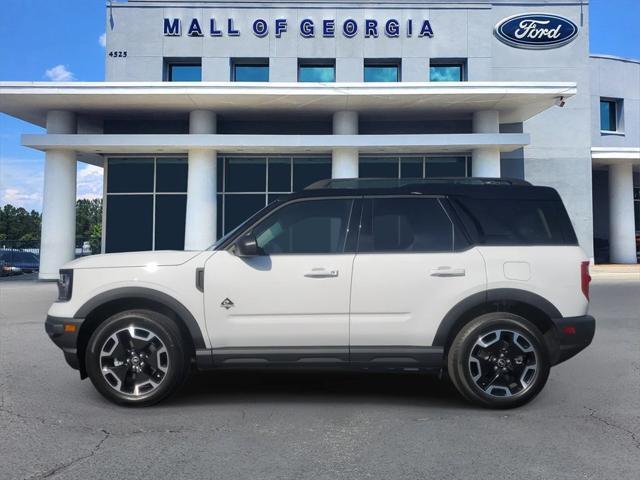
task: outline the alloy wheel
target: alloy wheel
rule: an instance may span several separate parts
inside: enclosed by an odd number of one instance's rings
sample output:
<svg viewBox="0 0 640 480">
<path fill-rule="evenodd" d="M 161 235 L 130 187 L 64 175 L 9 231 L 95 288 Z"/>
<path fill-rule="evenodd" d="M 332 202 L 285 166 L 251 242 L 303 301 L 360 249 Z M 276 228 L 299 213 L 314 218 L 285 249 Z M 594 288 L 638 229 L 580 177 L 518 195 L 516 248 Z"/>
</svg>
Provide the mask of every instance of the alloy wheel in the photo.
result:
<svg viewBox="0 0 640 480">
<path fill-rule="evenodd" d="M 538 356 L 533 344 L 524 334 L 508 329 L 496 329 L 479 336 L 470 351 L 468 363 L 469 374 L 476 386 L 486 394 L 495 397 L 506 397 L 521 396 L 534 384 L 538 371 Z"/>
<path fill-rule="evenodd" d="M 157 334 L 147 328 L 132 325 L 117 331 L 107 338 L 100 351 L 99 362 L 102 375 L 111 388 L 120 393 L 137 397 L 148 394 L 158 388 L 167 374 L 170 360 L 167 348 Z"/>
</svg>

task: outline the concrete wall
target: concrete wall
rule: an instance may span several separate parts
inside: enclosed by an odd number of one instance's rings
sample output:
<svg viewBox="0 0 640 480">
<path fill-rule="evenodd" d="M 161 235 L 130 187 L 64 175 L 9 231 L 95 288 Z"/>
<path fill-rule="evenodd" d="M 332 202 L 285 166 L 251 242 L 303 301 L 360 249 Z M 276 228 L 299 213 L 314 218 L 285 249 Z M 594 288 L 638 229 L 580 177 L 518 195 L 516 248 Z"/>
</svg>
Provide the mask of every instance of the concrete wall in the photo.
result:
<svg viewBox="0 0 640 480">
<path fill-rule="evenodd" d="M 592 56 L 590 60 L 591 84 L 591 102 L 593 115 L 591 119 L 592 145 L 596 147 L 640 147 L 640 61 L 633 61 L 608 57 Z M 622 115 L 623 129 L 619 134 L 601 133 L 600 126 L 599 104 L 602 97 L 614 99 L 621 99 L 623 103 Z"/>
</svg>

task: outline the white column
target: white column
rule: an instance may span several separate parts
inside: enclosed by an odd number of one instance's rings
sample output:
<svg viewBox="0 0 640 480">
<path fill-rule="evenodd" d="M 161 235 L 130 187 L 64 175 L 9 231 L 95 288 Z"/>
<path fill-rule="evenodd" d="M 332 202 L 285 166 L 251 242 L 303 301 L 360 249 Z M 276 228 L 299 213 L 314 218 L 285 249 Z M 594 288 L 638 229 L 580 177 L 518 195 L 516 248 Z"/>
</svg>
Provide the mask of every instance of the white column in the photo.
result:
<svg viewBox="0 0 640 480">
<path fill-rule="evenodd" d="M 45 162 L 43 203 L 41 234 L 40 265 L 39 276 L 40 280 L 54 280 L 58 278 L 60 268 L 66 263 L 75 258 L 76 186 L 76 155 L 74 151 L 54 149 L 46 151 Z M 76 134 L 76 118 L 74 113 L 61 111 L 51 111 L 47 113 L 46 125 L 48 134 Z"/>
<path fill-rule="evenodd" d="M 332 153 L 332 178 L 358 178 L 358 173 L 359 152 L 357 148 L 335 148 Z M 340 111 L 333 114 L 333 135 L 358 135 L 358 113 L 351 111 Z"/>
<path fill-rule="evenodd" d="M 217 213 L 217 160 L 216 151 L 211 149 L 193 149 L 188 152 L 188 179 L 187 202 L 185 230 L 185 250 L 204 250 L 216 241 Z M 189 134 L 216 134 L 216 116 L 214 112 L 199 110 L 190 113 Z"/>
<path fill-rule="evenodd" d="M 609 227 L 610 261 L 614 263 L 637 263 L 636 256 L 633 189 L 633 168 L 630 163 L 614 164 L 609 167 Z"/>
<path fill-rule="evenodd" d="M 501 176 L 500 169 L 500 152 L 498 147 L 493 147 L 489 146 L 472 150 L 472 173 L 473 177 L 494 177 L 498 178 Z M 473 113 L 473 133 L 499 133 L 499 114 L 497 111 L 489 110 L 487 111 L 481 111 Z"/>
</svg>

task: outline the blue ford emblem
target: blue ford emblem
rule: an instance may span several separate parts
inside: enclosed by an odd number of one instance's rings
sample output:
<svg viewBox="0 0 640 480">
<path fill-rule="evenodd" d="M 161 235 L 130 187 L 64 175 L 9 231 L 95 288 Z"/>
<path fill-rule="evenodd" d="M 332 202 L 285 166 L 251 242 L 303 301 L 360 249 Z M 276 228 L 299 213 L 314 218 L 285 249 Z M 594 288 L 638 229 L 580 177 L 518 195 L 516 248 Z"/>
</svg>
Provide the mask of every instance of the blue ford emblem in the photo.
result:
<svg viewBox="0 0 640 480">
<path fill-rule="evenodd" d="M 528 49 L 548 49 L 560 47 L 574 40 L 578 33 L 578 27 L 572 21 L 560 16 L 548 14 L 530 13 L 511 16 L 500 21 L 495 27 L 494 32 L 497 38 L 504 43 L 513 47 Z"/>
</svg>

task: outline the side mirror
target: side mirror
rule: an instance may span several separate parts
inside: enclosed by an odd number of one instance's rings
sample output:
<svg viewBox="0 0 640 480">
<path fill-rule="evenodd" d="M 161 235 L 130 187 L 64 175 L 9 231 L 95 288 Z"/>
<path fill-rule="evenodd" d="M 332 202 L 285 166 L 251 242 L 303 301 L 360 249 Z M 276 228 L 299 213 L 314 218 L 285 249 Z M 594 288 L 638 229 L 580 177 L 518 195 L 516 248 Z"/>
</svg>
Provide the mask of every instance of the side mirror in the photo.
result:
<svg viewBox="0 0 640 480">
<path fill-rule="evenodd" d="M 249 234 L 244 235 L 237 240 L 235 244 L 235 254 L 240 257 L 251 257 L 260 255 L 260 250 L 257 244 L 255 236 L 249 233 Z"/>
</svg>

